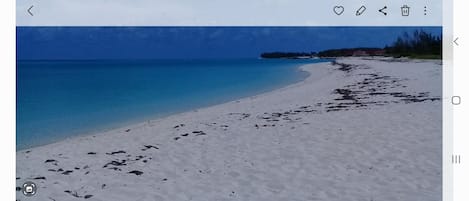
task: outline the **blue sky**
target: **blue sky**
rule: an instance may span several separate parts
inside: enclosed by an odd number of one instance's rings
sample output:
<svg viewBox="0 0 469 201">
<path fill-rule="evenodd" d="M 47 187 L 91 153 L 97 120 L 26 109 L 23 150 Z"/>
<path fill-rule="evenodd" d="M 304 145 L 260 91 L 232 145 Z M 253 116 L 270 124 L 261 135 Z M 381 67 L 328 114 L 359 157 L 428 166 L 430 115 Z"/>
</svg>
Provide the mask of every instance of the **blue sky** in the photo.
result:
<svg viewBox="0 0 469 201">
<path fill-rule="evenodd" d="M 280 51 L 307 52 L 338 48 L 369 47 L 383 47 L 393 42 L 397 37 L 405 32 L 411 33 L 416 30 L 424 30 L 441 36 L 441 27 L 17 27 L 17 60 L 51 60 L 58 59 L 62 60 L 71 59 L 75 60 L 90 59 L 186 59 L 209 58 L 256 58 L 263 52 Z"/>
</svg>

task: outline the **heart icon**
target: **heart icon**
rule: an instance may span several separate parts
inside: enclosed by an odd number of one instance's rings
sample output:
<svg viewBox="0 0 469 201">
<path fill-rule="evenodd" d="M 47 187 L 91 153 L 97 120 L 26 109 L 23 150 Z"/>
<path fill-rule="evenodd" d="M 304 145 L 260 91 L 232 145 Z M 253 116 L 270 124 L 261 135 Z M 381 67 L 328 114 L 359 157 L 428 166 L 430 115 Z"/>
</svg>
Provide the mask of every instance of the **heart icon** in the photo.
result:
<svg viewBox="0 0 469 201">
<path fill-rule="evenodd" d="M 344 7 L 342 6 L 334 6 L 333 10 L 335 14 L 340 15 L 344 12 Z"/>
</svg>

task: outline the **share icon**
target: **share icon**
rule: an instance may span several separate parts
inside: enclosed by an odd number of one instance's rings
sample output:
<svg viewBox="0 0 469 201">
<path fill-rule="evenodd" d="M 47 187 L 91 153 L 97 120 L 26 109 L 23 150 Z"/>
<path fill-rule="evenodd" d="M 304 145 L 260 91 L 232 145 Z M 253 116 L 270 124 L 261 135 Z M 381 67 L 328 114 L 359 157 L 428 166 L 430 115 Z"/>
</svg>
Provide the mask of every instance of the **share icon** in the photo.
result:
<svg viewBox="0 0 469 201">
<path fill-rule="evenodd" d="M 387 6 L 382 7 L 384 8 L 379 9 L 379 12 L 386 16 L 387 14 L 387 12 L 385 11 L 387 8 Z"/>
</svg>

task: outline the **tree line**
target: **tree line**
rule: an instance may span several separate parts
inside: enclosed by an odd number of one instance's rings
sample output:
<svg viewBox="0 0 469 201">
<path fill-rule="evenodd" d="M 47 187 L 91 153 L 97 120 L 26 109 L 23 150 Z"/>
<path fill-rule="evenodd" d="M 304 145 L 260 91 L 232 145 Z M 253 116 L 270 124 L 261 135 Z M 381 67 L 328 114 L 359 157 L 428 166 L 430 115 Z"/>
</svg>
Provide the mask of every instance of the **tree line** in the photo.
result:
<svg viewBox="0 0 469 201">
<path fill-rule="evenodd" d="M 422 30 L 417 30 L 412 33 L 414 34 L 409 34 L 406 32 L 397 38 L 395 42 L 391 45 L 385 47 L 386 53 L 391 56 L 398 57 L 430 57 L 441 58 L 442 54 L 442 37 L 433 35 Z"/>
<path fill-rule="evenodd" d="M 382 48 L 365 47 L 353 48 L 331 49 L 318 52 L 267 52 L 261 54 L 261 58 L 285 58 L 290 59 L 320 57 L 336 57 L 359 56 L 383 56 L 400 57 L 423 58 L 442 59 L 442 40 L 441 36 L 437 36 L 422 30 L 417 30 L 410 34 L 406 32 L 397 38 L 393 43 Z"/>
</svg>

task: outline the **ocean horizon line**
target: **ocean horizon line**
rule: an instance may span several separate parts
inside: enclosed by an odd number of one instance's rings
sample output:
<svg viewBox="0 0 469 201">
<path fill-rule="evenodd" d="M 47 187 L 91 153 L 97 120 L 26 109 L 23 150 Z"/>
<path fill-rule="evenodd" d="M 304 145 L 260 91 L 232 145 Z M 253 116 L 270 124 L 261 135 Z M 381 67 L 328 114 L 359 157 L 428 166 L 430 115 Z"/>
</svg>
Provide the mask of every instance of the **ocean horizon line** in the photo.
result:
<svg viewBox="0 0 469 201">
<path fill-rule="evenodd" d="M 203 60 L 230 60 L 251 59 L 258 59 L 262 60 L 264 58 L 256 57 L 236 57 L 216 58 L 210 58 L 206 57 L 208 58 L 107 58 L 87 59 L 16 59 L 17 62 L 41 61 L 162 61 L 183 60 L 192 61 Z"/>
</svg>

